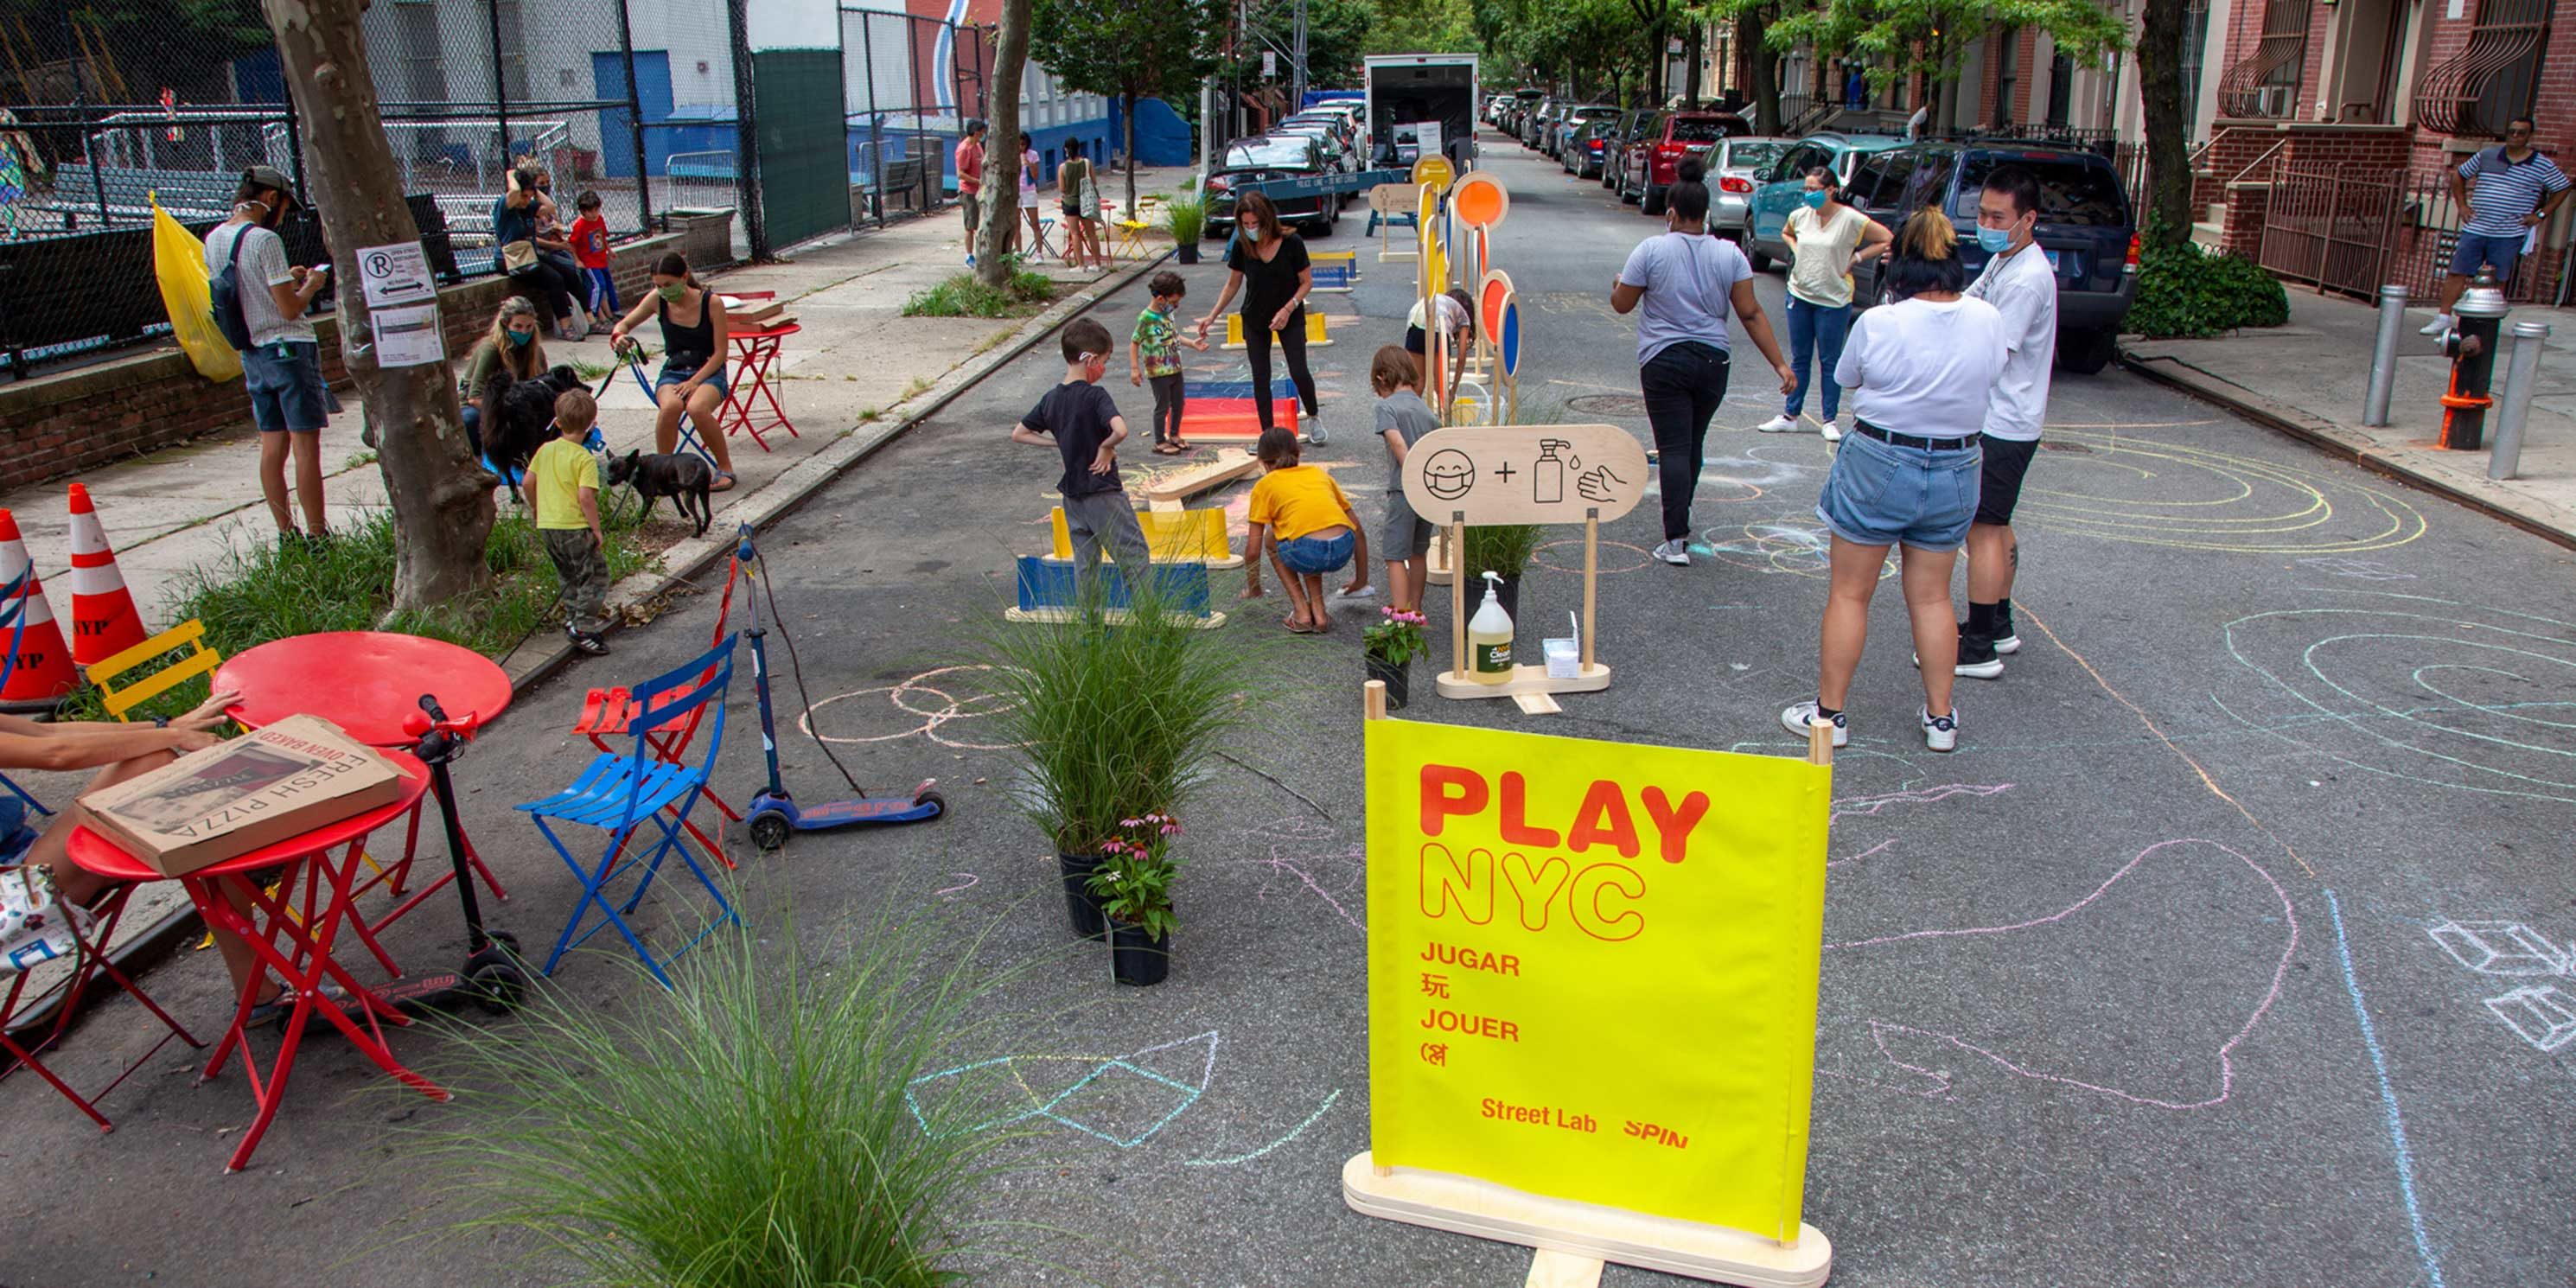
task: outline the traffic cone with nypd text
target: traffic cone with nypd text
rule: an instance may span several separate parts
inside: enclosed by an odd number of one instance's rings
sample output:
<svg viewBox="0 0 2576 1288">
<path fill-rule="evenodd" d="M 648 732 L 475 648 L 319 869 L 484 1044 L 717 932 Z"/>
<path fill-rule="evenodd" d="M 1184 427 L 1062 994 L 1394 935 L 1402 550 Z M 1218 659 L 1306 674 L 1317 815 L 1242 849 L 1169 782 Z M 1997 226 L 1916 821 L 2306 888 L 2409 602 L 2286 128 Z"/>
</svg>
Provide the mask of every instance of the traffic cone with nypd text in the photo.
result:
<svg viewBox="0 0 2576 1288">
<path fill-rule="evenodd" d="M 85 486 L 74 481 L 69 488 L 69 525 L 72 645 L 74 663 L 84 669 L 145 641 L 146 633 L 132 596 L 126 585 Z"/>
<path fill-rule="evenodd" d="M 0 508 L 0 588 L 10 588 L 22 574 L 27 579 L 21 593 L 0 601 L 0 615 L 16 606 L 19 616 L 0 628 L 0 650 L 7 650 L 5 684 L 0 684 L 0 707 L 15 709 L 48 709 L 79 684 L 72 658 L 34 574 L 32 563 L 11 512 Z"/>
</svg>

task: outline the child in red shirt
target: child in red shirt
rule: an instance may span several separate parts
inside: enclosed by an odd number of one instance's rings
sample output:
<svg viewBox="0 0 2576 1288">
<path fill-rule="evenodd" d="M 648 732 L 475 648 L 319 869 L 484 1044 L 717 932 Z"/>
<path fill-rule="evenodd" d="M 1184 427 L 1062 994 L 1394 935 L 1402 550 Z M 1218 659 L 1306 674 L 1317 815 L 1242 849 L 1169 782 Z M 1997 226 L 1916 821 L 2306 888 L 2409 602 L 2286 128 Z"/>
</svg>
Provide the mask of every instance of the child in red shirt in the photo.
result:
<svg viewBox="0 0 2576 1288">
<path fill-rule="evenodd" d="M 596 192 L 586 190 L 576 199 L 579 216 L 569 230 L 569 240 L 577 263 L 583 270 L 588 282 L 588 309 L 592 316 L 610 316 L 622 309 L 610 265 L 608 229 L 602 216 L 602 200 Z"/>
</svg>

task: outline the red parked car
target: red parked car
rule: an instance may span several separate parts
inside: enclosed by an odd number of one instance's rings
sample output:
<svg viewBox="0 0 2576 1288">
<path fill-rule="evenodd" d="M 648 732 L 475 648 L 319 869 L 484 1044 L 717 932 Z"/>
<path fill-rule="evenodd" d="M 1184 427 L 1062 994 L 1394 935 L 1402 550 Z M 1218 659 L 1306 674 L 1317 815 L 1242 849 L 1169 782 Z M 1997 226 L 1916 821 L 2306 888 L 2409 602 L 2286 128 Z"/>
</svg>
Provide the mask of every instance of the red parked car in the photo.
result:
<svg viewBox="0 0 2576 1288">
<path fill-rule="evenodd" d="M 1639 192 L 1641 212 L 1651 216 L 1663 215 L 1668 188 L 1677 181 L 1676 172 L 1679 162 L 1687 156 L 1699 156 L 1705 163 L 1710 147 L 1723 138 L 1752 134 L 1751 124 L 1738 114 L 1713 112 L 1677 112 L 1664 115 L 1656 131 L 1629 149 L 1626 188 Z"/>
</svg>

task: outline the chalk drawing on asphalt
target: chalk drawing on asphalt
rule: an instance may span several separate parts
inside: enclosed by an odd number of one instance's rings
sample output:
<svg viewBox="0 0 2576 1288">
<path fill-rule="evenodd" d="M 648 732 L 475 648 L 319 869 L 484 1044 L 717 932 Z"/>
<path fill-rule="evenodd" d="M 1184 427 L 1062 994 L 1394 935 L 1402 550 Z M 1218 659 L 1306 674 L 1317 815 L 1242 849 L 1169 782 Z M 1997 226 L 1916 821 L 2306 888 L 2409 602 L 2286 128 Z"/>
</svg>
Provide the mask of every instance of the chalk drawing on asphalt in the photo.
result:
<svg viewBox="0 0 2576 1288">
<path fill-rule="evenodd" d="M 2318 556 L 2297 559 L 2299 565 L 2335 576 L 2372 581 L 2416 580 L 2416 574 L 2397 570 L 2385 564 L 2372 560 L 2334 556 Z"/>
<path fill-rule="evenodd" d="M 1006 697 L 972 689 L 976 676 L 993 668 L 982 664 L 962 664 L 929 669 L 893 685 L 877 686 L 830 696 L 813 704 L 812 714 L 799 717 L 799 729 L 821 741 L 846 745 L 888 742 L 916 736 L 955 750 L 1008 750 L 1008 744 L 979 743 L 965 738 L 961 723 L 1010 710 Z M 881 694 L 896 713 L 893 723 L 906 726 L 888 732 L 857 734 L 826 734 L 815 731 L 822 712 L 836 704 Z M 864 726 L 867 714 L 849 717 Z M 930 683 L 936 679 L 948 687 Z"/>
<path fill-rule="evenodd" d="M 2524 1040 L 2543 1052 L 2553 1052 L 2576 1040 L 2576 998 L 2552 985 L 2528 985 L 2495 998 L 2486 999 L 2485 1006 Z"/>
<path fill-rule="evenodd" d="M 1226 1157 L 1185 1160 L 1184 1165 L 1196 1167 L 1240 1165 L 1254 1161 L 1294 1141 L 1332 1109 L 1342 1093 L 1338 1088 L 1330 1092 L 1316 1110 L 1284 1135 L 1250 1152 Z"/>
<path fill-rule="evenodd" d="M 2404 497 L 2321 470 L 2312 470 L 2155 440 L 2080 432 L 2060 432 L 2052 441 L 2082 445 L 2088 452 L 2053 458 L 2044 479 L 2037 476 L 2021 495 L 2020 509 L 2034 524 L 2126 543 L 2231 553 L 2348 556 L 2405 545 L 2426 533 L 2426 520 Z"/>
<path fill-rule="evenodd" d="M 2463 967 L 2482 974 L 2516 976 L 2570 974 L 2571 955 L 2523 923 L 2503 921 L 2455 921 L 2446 919 L 2428 928 L 2429 936 Z"/>
<path fill-rule="evenodd" d="M 924 1131 L 940 1131 L 930 1120 L 937 1115 L 950 1136 L 980 1132 L 1038 1120 L 1073 1129 L 1127 1150 L 1150 1139 L 1200 1100 L 1212 1080 L 1220 1034 L 1213 1030 L 1111 1057 L 1035 1055 L 1002 1056 L 916 1077 L 905 1089 L 906 1105 Z M 923 1107 L 924 1094 L 945 1098 L 931 1111 Z M 968 1125 L 949 1125 L 952 1108 Z"/>
<path fill-rule="evenodd" d="M 1233 861 L 1259 869 L 1264 879 L 1255 897 L 1266 900 L 1276 891 L 1312 896 L 1351 927 L 1364 932 L 1366 850 L 1363 844 L 1339 841 L 1336 829 L 1328 822 L 1300 814 L 1247 828 L 1243 832 L 1263 853 Z"/>
</svg>

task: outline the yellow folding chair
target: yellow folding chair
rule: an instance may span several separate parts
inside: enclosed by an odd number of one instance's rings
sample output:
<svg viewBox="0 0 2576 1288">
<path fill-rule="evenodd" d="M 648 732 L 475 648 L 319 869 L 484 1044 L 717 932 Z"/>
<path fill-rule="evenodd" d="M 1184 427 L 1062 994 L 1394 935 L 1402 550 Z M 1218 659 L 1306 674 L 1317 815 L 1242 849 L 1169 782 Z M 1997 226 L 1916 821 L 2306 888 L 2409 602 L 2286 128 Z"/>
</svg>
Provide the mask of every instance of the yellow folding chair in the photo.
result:
<svg viewBox="0 0 2576 1288">
<path fill-rule="evenodd" d="M 200 620 L 192 619 L 86 668 L 90 681 L 99 688 L 104 705 L 115 720 L 127 723 L 132 709 L 197 676 L 211 673 L 223 662 L 220 654 L 204 642 L 204 628 Z M 175 661 L 155 671 L 127 679 L 129 673 L 171 654 L 181 655 Z"/>
</svg>

